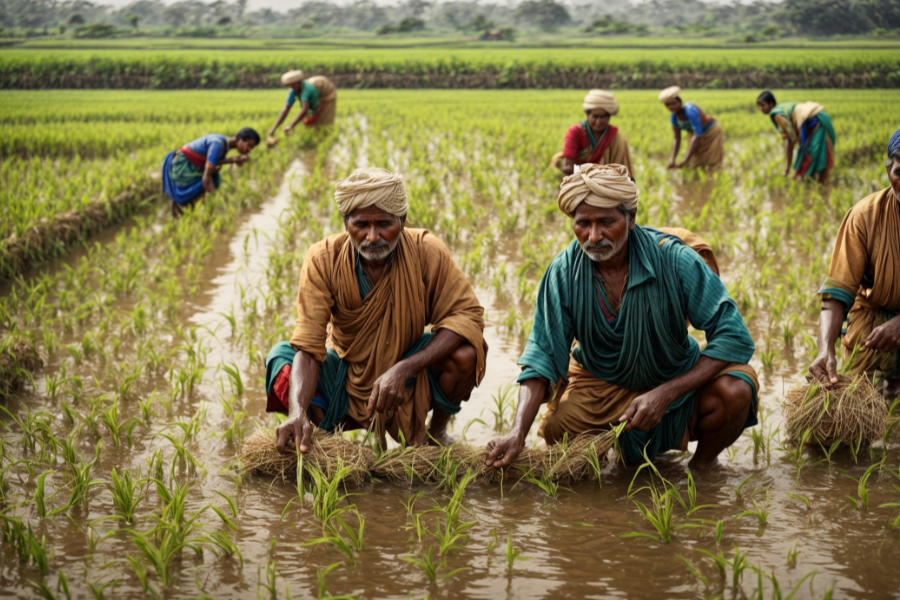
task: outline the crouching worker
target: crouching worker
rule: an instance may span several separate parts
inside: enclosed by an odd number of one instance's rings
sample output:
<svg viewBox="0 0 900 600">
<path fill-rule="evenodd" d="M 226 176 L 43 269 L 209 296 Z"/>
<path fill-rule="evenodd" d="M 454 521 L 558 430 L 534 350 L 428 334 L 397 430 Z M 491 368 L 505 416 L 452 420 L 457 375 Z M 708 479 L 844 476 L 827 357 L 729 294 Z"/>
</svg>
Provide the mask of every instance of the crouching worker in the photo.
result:
<svg viewBox="0 0 900 600">
<path fill-rule="evenodd" d="M 628 422 L 619 440 L 626 463 L 642 462 L 644 450 L 651 459 L 670 449 L 685 448 L 689 439 L 700 442 L 690 464 L 693 469 L 716 466 L 719 453 L 736 441 L 743 429 L 757 424 L 757 377 L 748 364 L 755 347 L 733 300 L 720 280 L 698 253 L 676 236 L 635 224 L 638 191 L 622 165 L 587 165 L 581 172 L 563 179 L 558 204 L 563 213 L 572 218 L 576 240 L 553 260 L 540 283 L 532 332 L 518 364 L 521 368 L 519 401 L 512 432 L 491 442 L 485 467 L 506 467 L 520 451 L 542 403 L 550 401 L 537 432 L 550 444 L 578 434 L 606 429 L 612 424 Z M 688 322 L 706 334 L 707 344 L 703 351 L 688 332 Z M 681 230 L 688 237 L 702 244 L 698 237 Z"/>
<path fill-rule="evenodd" d="M 842 342 L 846 358 L 854 354 L 853 374 L 863 373 L 879 378 L 886 398 L 892 399 L 900 393 L 900 201 L 900 128 L 888 142 L 886 167 L 890 186 L 863 199 L 848 211 L 838 232 L 828 276 L 818 293 L 823 297 L 819 323 L 818 355 L 808 371 L 829 389 L 837 382 L 835 342 L 841 334 L 845 316 L 848 323 Z"/>
<path fill-rule="evenodd" d="M 347 230 L 316 243 L 307 251 L 300 274 L 296 327 L 290 342 L 276 345 L 267 357 L 267 410 L 288 413 L 288 418 L 277 430 L 277 451 L 294 453 L 295 441 L 303 453 L 310 447 L 314 425 L 324 430 L 369 428 L 372 423 L 383 442 L 385 432 L 414 446 L 433 439 L 446 444 L 448 422 L 484 375 L 487 346 L 483 337 L 483 310 L 470 284 L 452 259 L 446 246 L 429 231 L 405 228 L 408 207 L 405 187 L 400 177 L 380 168 L 359 169 L 336 184 L 335 199 Z M 333 349 L 325 349 L 329 331 Z M 432 412 L 430 427 L 426 427 L 427 413 Z"/>
<path fill-rule="evenodd" d="M 199 138 L 168 154 L 164 160 L 162 171 L 163 191 L 170 198 L 172 215 L 176 217 L 181 215 L 185 206 L 193 208 L 197 200 L 205 194 L 213 194 L 220 185 L 219 171 L 224 164 L 236 164 L 240 166 L 249 160 L 249 153 L 260 143 L 260 136 L 253 128 L 242 128 L 232 139 L 220 134 L 212 134 Z M 240 154 L 232 158 L 225 158 L 231 149 L 236 149 Z"/>
</svg>

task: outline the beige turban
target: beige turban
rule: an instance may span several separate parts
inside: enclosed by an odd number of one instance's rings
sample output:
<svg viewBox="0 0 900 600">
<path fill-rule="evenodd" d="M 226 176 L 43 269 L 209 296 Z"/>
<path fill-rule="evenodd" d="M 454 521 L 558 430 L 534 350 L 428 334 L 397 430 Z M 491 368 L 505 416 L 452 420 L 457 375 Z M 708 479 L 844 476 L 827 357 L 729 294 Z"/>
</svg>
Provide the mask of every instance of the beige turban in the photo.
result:
<svg viewBox="0 0 900 600">
<path fill-rule="evenodd" d="M 284 86 L 289 86 L 296 83 L 301 82 L 304 78 L 304 72 L 301 70 L 292 70 L 282 75 L 281 80 L 281 84 Z"/>
<path fill-rule="evenodd" d="M 379 168 L 363 168 L 353 171 L 347 178 L 339 180 L 335 185 L 335 199 L 339 210 L 342 216 L 348 215 L 356 209 L 374 206 L 393 215 L 400 217 L 406 215 L 408 208 L 407 196 L 404 184 L 401 177 L 385 169 Z"/>
<path fill-rule="evenodd" d="M 667 103 L 679 97 L 681 93 L 682 89 L 678 86 L 671 86 L 661 91 L 658 97 L 660 102 Z"/>
<path fill-rule="evenodd" d="M 617 102 L 613 94 L 604 90 L 595 89 L 589 91 L 584 100 L 583 105 L 584 110 L 602 109 L 611 115 L 616 115 L 619 107 Z"/>
<path fill-rule="evenodd" d="M 558 205 L 561 211 L 569 217 L 573 216 L 577 207 L 583 202 L 599 208 L 615 208 L 622 205 L 629 210 L 636 210 L 639 191 L 629 176 L 627 168 L 623 165 L 615 164 L 600 165 L 592 164 L 584 164 L 579 172 L 564 178 L 561 184 Z"/>
</svg>

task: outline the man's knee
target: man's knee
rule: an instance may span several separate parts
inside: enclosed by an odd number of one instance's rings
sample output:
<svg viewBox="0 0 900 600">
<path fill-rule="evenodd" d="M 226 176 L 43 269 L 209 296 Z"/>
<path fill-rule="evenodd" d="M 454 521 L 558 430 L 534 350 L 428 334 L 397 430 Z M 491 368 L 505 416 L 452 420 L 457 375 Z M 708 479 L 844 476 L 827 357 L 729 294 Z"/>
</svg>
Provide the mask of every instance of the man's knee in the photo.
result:
<svg viewBox="0 0 900 600">
<path fill-rule="evenodd" d="M 753 395 L 752 389 L 748 383 L 740 378 L 728 375 L 724 375 L 713 380 L 707 387 L 701 400 L 701 414 L 719 413 L 723 424 L 734 420 L 745 419 L 751 406 Z"/>
<path fill-rule="evenodd" d="M 476 371 L 477 363 L 477 354 L 473 346 L 468 343 L 463 343 L 449 356 L 450 360 L 453 364 L 453 366 L 461 378 L 467 378 Z"/>
</svg>

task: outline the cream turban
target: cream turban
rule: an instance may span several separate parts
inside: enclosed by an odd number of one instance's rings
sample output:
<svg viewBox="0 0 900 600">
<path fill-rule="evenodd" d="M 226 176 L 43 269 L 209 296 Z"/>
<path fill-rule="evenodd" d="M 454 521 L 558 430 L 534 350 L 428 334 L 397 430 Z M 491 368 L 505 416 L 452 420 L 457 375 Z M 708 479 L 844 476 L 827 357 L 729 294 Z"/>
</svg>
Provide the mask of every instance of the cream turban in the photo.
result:
<svg viewBox="0 0 900 600">
<path fill-rule="evenodd" d="M 592 206 L 603 208 L 615 208 L 622 205 L 629 210 L 636 210 L 639 191 L 629 176 L 628 170 L 624 165 L 614 164 L 601 165 L 587 164 L 581 166 L 581 171 L 566 177 L 561 182 L 558 204 L 561 211 L 569 217 L 573 216 L 578 205 L 585 201 Z"/>
<path fill-rule="evenodd" d="M 385 169 L 379 168 L 363 168 L 354 170 L 347 178 L 339 180 L 335 185 L 335 199 L 339 210 L 342 216 L 348 215 L 356 209 L 374 206 L 391 214 L 400 217 L 406 215 L 408 208 L 407 196 L 404 184 L 401 177 Z"/>
<path fill-rule="evenodd" d="M 660 102 L 667 103 L 679 97 L 681 93 L 682 89 L 678 86 L 671 86 L 661 91 L 658 97 Z"/>
<path fill-rule="evenodd" d="M 284 86 L 289 86 L 296 83 L 301 82 L 304 78 L 304 72 L 301 70 L 292 70 L 282 75 L 281 80 L 281 84 Z"/>
<path fill-rule="evenodd" d="M 619 106 L 613 94 L 604 90 L 595 89 L 589 91 L 584 100 L 583 105 L 584 110 L 602 109 L 611 115 L 617 114 Z"/>
</svg>

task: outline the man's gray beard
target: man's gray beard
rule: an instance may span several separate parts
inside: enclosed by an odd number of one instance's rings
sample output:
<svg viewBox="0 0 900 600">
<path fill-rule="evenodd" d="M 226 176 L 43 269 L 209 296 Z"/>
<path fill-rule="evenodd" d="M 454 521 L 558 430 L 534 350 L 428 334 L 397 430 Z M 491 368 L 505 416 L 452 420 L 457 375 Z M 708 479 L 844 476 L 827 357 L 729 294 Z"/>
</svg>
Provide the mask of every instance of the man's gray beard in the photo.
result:
<svg viewBox="0 0 900 600">
<path fill-rule="evenodd" d="M 394 250 L 399 241 L 399 237 L 395 240 L 393 244 L 385 247 L 380 247 L 376 249 L 367 249 L 361 245 L 360 245 L 351 237 L 351 242 L 355 248 L 364 259 L 375 262 L 386 259 Z"/>
<path fill-rule="evenodd" d="M 624 246 L 628 238 L 627 233 L 618 244 L 610 244 L 612 245 L 603 244 L 602 249 L 593 246 L 588 242 L 581 244 L 583 250 L 593 262 L 604 262 L 609 260 L 615 256 Z"/>
</svg>

